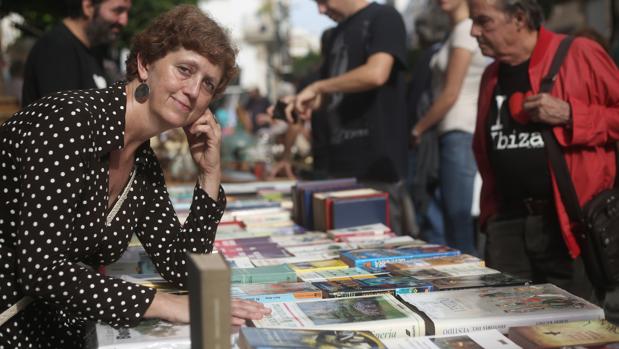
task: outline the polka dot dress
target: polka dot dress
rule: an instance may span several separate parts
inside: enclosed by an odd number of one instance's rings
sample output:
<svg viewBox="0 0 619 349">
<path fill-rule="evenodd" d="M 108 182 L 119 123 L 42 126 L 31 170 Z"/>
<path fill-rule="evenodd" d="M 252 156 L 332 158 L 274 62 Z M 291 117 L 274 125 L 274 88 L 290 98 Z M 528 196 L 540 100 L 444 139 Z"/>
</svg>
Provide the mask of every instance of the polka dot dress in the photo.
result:
<svg viewBox="0 0 619 349">
<path fill-rule="evenodd" d="M 117 83 L 107 89 L 61 92 L 39 100 L 18 113 L 0 127 L 0 313 L 27 295 L 35 300 L 28 307 L 0 327 L 0 348 L 78 348 L 82 346 L 87 326 L 94 321 L 101 321 L 116 327 L 130 327 L 139 323 L 154 296 L 156 290 L 98 274 L 92 267 L 116 261 L 126 249 L 132 234 L 137 235 L 162 276 L 184 288 L 186 283 L 186 252 L 206 253 L 212 250 L 216 229 L 225 206 L 225 196 L 221 187 L 217 203 L 196 185 L 190 214 L 183 226 L 179 223 L 167 193 L 161 168 L 147 141 L 139 148 L 135 157 L 135 179 L 127 197 L 113 220 L 107 225 L 109 153 L 123 146 L 126 100 L 125 83 Z"/>
</svg>

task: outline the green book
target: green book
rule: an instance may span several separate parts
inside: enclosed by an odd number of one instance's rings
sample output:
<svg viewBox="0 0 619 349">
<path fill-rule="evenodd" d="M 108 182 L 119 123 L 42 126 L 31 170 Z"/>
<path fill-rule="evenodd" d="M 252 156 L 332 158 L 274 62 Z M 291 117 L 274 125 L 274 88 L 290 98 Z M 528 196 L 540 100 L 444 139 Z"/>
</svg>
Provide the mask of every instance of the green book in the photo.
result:
<svg viewBox="0 0 619 349">
<path fill-rule="evenodd" d="M 297 280 L 297 275 L 288 265 L 284 264 L 281 265 L 267 266 L 251 268 L 236 268 L 232 269 L 231 282 L 233 284 L 269 283 L 296 282 Z"/>
</svg>

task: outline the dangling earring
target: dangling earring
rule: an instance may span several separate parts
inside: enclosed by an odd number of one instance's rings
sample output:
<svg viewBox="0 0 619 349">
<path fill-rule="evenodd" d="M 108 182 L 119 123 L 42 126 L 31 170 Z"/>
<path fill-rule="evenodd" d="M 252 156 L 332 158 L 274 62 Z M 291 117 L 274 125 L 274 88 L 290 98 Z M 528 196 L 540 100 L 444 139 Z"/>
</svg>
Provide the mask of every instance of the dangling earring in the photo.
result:
<svg viewBox="0 0 619 349">
<path fill-rule="evenodd" d="M 135 98 L 137 102 L 142 104 L 143 103 L 147 101 L 149 96 L 150 91 L 149 87 L 146 83 L 146 81 L 141 81 L 140 83 L 135 90 L 134 95 Z"/>
</svg>

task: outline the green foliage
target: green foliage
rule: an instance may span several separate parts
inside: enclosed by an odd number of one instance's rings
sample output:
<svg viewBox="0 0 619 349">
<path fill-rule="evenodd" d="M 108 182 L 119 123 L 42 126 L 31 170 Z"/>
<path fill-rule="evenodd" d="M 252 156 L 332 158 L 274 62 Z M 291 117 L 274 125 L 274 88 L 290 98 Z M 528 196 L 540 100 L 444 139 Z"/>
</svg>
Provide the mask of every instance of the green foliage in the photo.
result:
<svg viewBox="0 0 619 349">
<path fill-rule="evenodd" d="M 309 52 L 308 54 L 302 57 L 293 57 L 292 62 L 292 67 L 291 78 L 293 81 L 304 78 L 307 75 L 318 68 L 320 63 L 321 58 L 319 53 L 313 52 Z"/>
<path fill-rule="evenodd" d="M 0 16 L 13 12 L 17 13 L 23 16 L 27 24 L 26 28 L 32 28 L 24 35 L 36 35 L 47 30 L 53 25 L 61 20 L 63 16 L 63 0 L 0 0 Z M 128 46 L 131 38 L 134 34 L 145 28 L 149 21 L 161 13 L 179 4 L 189 3 L 190 4 L 197 4 L 197 0 L 132 0 L 132 7 L 129 16 L 129 22 L 122 35 L 120 41 L 120 46 Z"/>
<path fill-rule="evenodd" d="M 197 0 L 132 0 L 132 6 L 127 27 L 123 31 L 120 41 L 120 45 L 128 47 L 130 43 L 131 38 L 135 34 L 144 29 L 153 18 L 179 4 L 197 4 Z"/>
</svg>

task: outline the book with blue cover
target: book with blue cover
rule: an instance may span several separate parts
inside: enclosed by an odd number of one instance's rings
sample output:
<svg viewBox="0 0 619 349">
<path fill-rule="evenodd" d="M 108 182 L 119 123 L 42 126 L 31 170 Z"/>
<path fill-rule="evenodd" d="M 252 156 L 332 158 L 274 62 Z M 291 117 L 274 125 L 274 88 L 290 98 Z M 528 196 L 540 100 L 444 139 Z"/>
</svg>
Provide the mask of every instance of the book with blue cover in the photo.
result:
<svg viewBox="0 0 619 349">
<path fill-rule="evenodd" d="M 232 297 L 255 301 L 263 303 L 276 302 L 292 302 L 300 300 L 315 299 L 322 299 L 322 291 L 310 283 L 302 282 L 296 282 L 292 283 L 282 283 L 258 284 L 232 285 L 231 292 Z"/>
<path fill-rule="evenodd" d="M 385 293 L 390 293 L 394 295 L 416 293 L 424 293 L 432 290 L 432 285 L 425 281 L 416 280 L 409 277 L 385 276 L 362 279 L 353 279 L 335 280 L 323 282 L 316 282 L 312 283 L 319 289 L 323 291 L 323 298 L 352 297 L 367 295 Z"/>
<path fill-rule="evenodd" d="M 383 268 L 388 263 L 397 263 L 412 259 L 425 258 L 443 256 L 451 256 L 460 254 L 460 251 L 443 245 L 432 245 L 431 244 L 418 246 L 397 248 L 391 249 L 370 249 L 346 251 L 340 253 L 341 259 L 351 266 L 366 268 Z"/>
</svg>

